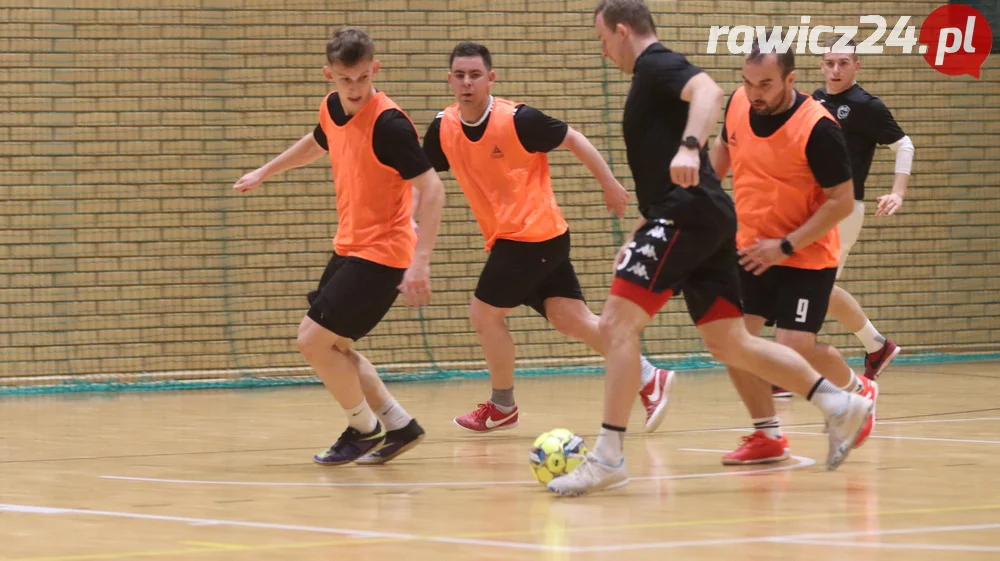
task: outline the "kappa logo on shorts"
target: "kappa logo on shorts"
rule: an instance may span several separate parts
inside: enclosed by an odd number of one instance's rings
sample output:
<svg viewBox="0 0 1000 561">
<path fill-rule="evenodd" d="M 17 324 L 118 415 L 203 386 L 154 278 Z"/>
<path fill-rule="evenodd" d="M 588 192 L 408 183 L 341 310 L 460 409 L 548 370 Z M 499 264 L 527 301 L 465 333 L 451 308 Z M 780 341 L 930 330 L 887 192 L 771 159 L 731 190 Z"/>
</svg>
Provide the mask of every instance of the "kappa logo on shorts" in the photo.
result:
<svg viewBox="0 0 1000 561">
<path fill-rule="evenodd" d="M 501 151 L 497 145 L 495 145 L 494 149 L 491 154 L 491 158 L 497 159 L 502 158 L 504 157 L 504 153 Z"/>
<path fill-rule="evenodd" d="M 640 248 L 636 250 L 636 252 L 646 257 L 654 260 L 657 258 L 655 250 L 651 244 L 646 244 Z"/>
<path fill-rule="evenodd" d="M 655 238 L 666 241 L 667 239 L 664 227 L 660 226 L 656 226 L 650 230 L 648 234 L 649 237 Z"/>
<path fill-rule="evenodd" d="M 633 266 L 628 268 L 627 271 L 638 277 L 640 277 L 646 280 L 649 280 L 648 272 L 644 264 L 640 263 L 635 263 Z"/>
</svg>

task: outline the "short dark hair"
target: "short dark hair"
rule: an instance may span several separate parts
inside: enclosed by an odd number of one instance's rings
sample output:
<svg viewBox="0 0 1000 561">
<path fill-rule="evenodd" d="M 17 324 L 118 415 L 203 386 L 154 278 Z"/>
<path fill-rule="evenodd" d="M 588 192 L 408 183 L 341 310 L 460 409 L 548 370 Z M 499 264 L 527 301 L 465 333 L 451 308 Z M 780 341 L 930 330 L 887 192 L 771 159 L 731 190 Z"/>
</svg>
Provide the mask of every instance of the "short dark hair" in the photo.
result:
<svg viewBox="0 0 1000 561">
<path fill-rule="evenodd" d="M 760 62 L 765 57 L 770 54 L 776 54 L 778 64 L 781 70 L 782 77 L 787 77 L 795 68 L 795 60 L 794 53 L 790 46 L 783 52 L 779 52 L 774 48 L 768 48 L 768 50 L 762 52 L 759 40 L 759 36 L 755 36 L 750 52 L 747 56 L 747 62 Z M 767 37 L 778 37 L 772 32 L 767 33 Z"/>
<path fill-rule="evenodd" d="M 594 19 L 599 15 L 603 15 L 604 22 L 608 28 L 613 30 L 619 23 L 624 24 L 631 28 L 636 32 L 643 35 L 654 34 L 656 30 L 656 26 L 650 10 L 644 0 L 599 0 L 598 4 L 594 11 Z"/>
<path fill-rule="evenodd" d="M 492 70 L 492 63 L 490 51 L 482 44 L 471 42 L 462 42 L 455 46 L 450 55 L 449 60 L 449 69 L 456 57 L 481 57 L 487 70 Z"/>
<path fill-rule="evenodd" d="M 347 67 L 352 67 L 360 62 L 373 60 L 375 55 L 375 48 L 374 43 L 369 35 L 360 29 L 352 27 L 346 27 L 337 31 L 328 42 L 326 48 L 327 59 L 330 64 L 338 62 Z"/>
<path fill-rule="evenodd" d="M 823 47 L 831 48 L 844 37 L 842 34 L 830 34 L 825 39 L 823 43 Z M 857 58 L 856 50 L 857 44 L 855 40 L 852 38 L 843 43 L 846 45 L 852 47 L 852 52 L 842 54 L 850 54 L 853 58 Z"/>
</svg>

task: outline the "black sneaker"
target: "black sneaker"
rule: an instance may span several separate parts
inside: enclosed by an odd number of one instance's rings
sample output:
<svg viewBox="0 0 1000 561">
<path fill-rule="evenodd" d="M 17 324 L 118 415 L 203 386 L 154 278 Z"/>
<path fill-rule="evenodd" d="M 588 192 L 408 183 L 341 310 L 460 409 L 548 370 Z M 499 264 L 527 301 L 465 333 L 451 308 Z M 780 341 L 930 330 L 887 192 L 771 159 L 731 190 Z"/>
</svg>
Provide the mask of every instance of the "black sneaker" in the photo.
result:
<svg viewBox="0 0 1000 561">
<path fill-rule="evenodd" d="M 326 466 L 335 466 L 349 463 L 354 461 L 376 448 L 385 441 L 386 433 L 379 422 L 371 433 L 364 434 L 352 427 L 348 427 L 340 437 L 329 449 L 314 456 L 314 463 Z"/>
<path fill-rule="evenodd" d="M 413 418 L 405 427 L 387 432 L 382 446 L 358 459 L 356 463 L 363 465 L 373 465 L 384 464 L 417 445 L 424 438 L 425 432 Z"/>
</svg>

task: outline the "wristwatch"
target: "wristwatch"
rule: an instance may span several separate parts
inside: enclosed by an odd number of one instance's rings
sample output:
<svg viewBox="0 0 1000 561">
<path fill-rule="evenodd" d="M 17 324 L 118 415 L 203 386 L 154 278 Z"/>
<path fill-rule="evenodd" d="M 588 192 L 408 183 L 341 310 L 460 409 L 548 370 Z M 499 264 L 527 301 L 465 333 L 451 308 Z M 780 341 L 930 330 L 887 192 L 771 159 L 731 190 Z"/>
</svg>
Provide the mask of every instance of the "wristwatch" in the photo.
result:
<svg viewBox="0 0 1000 561">
<path fill-rule="evenodd" d="M 689 136 L 684 138 L 681 145 L 688 148 L 700 149 L 701 145 L 697 137 L 693 136 Z"/>
<path fill-rule="evenodd" d="M 780 246 L 781 250 L 785 255 L 790 256 L 794 254 L 794 249 L 792 245 L 788 239 L 785 238 L 781 240 Z"/>
</svg>

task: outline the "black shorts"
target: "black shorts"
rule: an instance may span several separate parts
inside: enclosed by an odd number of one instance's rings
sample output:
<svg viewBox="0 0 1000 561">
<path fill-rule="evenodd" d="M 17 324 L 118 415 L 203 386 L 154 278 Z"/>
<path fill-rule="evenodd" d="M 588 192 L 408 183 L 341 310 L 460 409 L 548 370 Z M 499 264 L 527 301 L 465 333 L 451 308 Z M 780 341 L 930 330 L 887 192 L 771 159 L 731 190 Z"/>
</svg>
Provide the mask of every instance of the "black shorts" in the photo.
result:
<svg viewBox="0 0 1000 561">
<path fill-rule="evenodd" d="M 837 267 L 815 270 L 781 266 L 773 266 L 758 276 L 741 269 L 740 278 L 745 310 L 745 314 L 763 317 L 767 320 L 767 325 L 774 325 L 780 329 L 818 333 L 821 329 L 826 317 L 831 293 L 836 280 Z"/>
<path fill-rule="evenodd" d="M 400 293 L 398 287 L 402 282 L 406 269 L 390 267 L 356 257 L 343 257 L 334 253 L 321 277 L 317 290 L 310 292 L 307 297 L 310 305 L 307 315 L 317 323 L 337 335 L 357 341 L 369 333 L 385 316 Z"/>
<path fill-rule="evenodd" d="M 524 304 L 530 306 L 545 318 L 544 301 L 549 298 L 560 297 L 584 300 L 582 289 L 570 259 L 570 234 L 568 229 L 564 234 L 542 242 L 524 242 L 501 239 L 496 240 L 480 276 L 475 292 L 475 297 L 487 304 L 499 308 L 514 308 Z"/>
<path fill-rule="evenodd" d="M 738 269 L 738 258 L 735 239 L 736 221 L 714 224 L 707 220 L 705 226 L 678 229 L 674 221 L 662 218 L 652 218 L 636 232 L 625 256 L 619 265 L 610 292 L 640 305 L 651 317 L 661 309 L 674 294 L 680 293 L 684 296 L 691 319 L 698 325 L 718 319 L 742 317 Z"/>
</svg>

